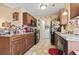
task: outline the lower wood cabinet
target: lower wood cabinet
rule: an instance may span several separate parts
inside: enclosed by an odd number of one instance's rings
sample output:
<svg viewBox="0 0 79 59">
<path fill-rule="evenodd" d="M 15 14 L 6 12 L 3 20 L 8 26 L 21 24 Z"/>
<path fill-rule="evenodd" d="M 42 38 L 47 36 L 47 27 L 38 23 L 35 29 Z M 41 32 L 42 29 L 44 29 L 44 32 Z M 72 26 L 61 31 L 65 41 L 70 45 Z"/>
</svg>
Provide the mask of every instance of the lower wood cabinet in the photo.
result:
<svg viewBox="0 0 79 59">
<path fill-rule="evenodd" d="M 34 38 L 34 34 L 27 34 L 26 39 L 26 48 L 27 50 L 33 46 L 35 41 Z"/>
<path fill-rule="evenodd" d="M 33 46 L 35 41 L 34 40 L 34 33 L 28 33 L 30 34 L 25 34 L 13 36 L 10 37 L 0 36 L 0 55 L 20 55 L 25 53 L 23 52 L 25 52 Z"/>
<path fill-rule="evenodd" d="M 23 37 L 19 37 L 21 38 L 16 38 L 14 39 L 19 39 L 12 42 L 12 46 L 13 54 L 23 54 L 26 48 L 25 45 L 25 38 Z"/>
<path fill-rule="evenodd" d="M 11 38 L 7 37 L 0 36 L 0 55 L 5 55 L 3 54 L 8 55 L 11 53 L 11 46 L 10 39 Z"/>
</svg>

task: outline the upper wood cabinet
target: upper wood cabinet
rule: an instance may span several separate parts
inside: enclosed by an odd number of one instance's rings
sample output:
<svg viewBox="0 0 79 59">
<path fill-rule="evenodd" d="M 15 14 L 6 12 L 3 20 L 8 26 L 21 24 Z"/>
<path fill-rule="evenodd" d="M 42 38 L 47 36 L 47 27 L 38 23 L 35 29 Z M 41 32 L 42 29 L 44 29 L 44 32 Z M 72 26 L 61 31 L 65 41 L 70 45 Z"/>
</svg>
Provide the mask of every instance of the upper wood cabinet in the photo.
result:
<svg viewBox="0 0 79 59">
<path fill-rule="evenodd" d="M 37 20 L 31 15 L 26 12 L 24 12 L 23 15 L 23 25 L 32 26 L 36 27 Z"/>
<path fill-rule="evenodd" d="M 32 17 L 27 13 L 25 13 L 27 12 L 23 13 L 23 25 L 31 25 L 31 21 Z"/>
<path fill-rule="evenodd" d="M 31 26 L 36 27 L 37 23 L 37 19 L 32 16 L 31 25 Z"/>
<path fill-rule="evenodd" d="M 79 3 L 70 3 L 70 17 L 71 19 L 79 15 Z"/>
</svg>

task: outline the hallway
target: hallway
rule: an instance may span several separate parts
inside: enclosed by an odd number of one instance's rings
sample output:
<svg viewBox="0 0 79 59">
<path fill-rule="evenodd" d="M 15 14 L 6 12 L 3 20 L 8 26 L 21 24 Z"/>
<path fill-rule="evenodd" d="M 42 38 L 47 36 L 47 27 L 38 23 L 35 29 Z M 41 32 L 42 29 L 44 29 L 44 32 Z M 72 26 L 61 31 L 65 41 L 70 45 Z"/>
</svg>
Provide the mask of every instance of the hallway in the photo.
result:
<svg viewBox="0 0 79 59">
<path fill-rule="evenodd" d="M 49 39 L 42 39 L 44 40 L 40 40 L 38 44 L 34 46 L 23 55 L 49 55 L 48 51 L 49 49 L 49 48 L 53 47 L 51 48 L 55 48 L 55 46 L 51 46 L 50 41 Z"/>
</svg>

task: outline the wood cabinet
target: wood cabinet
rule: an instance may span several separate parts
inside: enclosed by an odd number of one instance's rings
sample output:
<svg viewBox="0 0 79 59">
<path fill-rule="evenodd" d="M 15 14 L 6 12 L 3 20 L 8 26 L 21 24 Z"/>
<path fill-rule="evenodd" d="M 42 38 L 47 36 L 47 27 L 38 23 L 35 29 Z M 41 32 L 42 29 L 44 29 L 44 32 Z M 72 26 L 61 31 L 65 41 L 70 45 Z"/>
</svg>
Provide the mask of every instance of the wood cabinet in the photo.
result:
<svg viewBox="0 0 79 59">
<path fill-rule="evenodd" d="M 31 48 L 34 44 L 35 40 L 34 42 L 34 33 L 27 33 L 29 34 L 25 33 L 27 34 L 17 35 L 13 35 L 8 37 L 6 36 L 0 36 L 0 55 L 20 55 L 25 53 L 23 52 L 25 52 Z"/>
<path fill-rule="evenodd" d="M 11 44 L 10 46 L 10 40 L 9 39 L 11 38 L 7 37 L 1 37 L 0 35 L 0 55 L 5 55 L 3 54 L 8 55 L 11 53 L 11 47 L 10 49 Z"/>
<path fill-rule="evenodd" d="M 37 25 L 37 19 L 32 16 L 31 25 L 31 26 L 36 27 Z"/>
<path fill-rule="evenodd" d="M 23 54 L 25 52 L 26 48 L 26 46 L 24 45 L 26 45 L 25 41 L 25 37 L 23 36 L 19 36 L 21 37 L 17 37 L 13 38 L 12 45 L 13 54 Z"/>
<path fill-rule="evenodd" d="M 23 25 L 31 25 L 31 21 L 32 17 L 27 13 L 23 13 Z"/>
<path fill-rule="evenodd" d="M 27 34 L 26 39 L 26 48 L 27 50 L 33 46 L 35 41 L 34 38 L 34 34 Z"/>
<path fill-rule="evenodd" d="M 29 14 L 25 12 L 23 14 L 23 25 L 26 25 L 36 27 L 37 20 L 32 16 Z"/>
<path fill-rule="evenodd" d="M 79 15 L 79 3 L 70 3 L 70 17 L 71 19 Z"/>
</svg>

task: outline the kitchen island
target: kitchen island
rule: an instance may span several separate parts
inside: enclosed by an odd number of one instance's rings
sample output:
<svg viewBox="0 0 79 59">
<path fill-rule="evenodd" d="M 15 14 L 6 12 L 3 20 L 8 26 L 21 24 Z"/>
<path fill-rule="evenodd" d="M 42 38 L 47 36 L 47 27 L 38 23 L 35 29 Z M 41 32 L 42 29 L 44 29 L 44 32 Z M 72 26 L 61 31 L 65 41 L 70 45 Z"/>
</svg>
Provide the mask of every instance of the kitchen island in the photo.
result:
<svg viewBox="0 0 79 59">
<path fill-rule="evenodd" d="M 63 33 L 59 32 L 55 32 L 55 40 L 56 48 L 62 50 L 63 50 L 64 54 L 68 55 L 69 54 L 73 51 L 79 51 L 79 35 L 73 34 Z"/>
<path fill-rule="evenodd" d="M 12 34 L 0 35 L 0 55 L 19 55 L 23 54 L 27 51 L 33 46 L 35 41 L 34 39 L 35 35 L 34 37 L 34 32 L 27 32 L 29 33 L 24 33 Z"/>
</svg>

